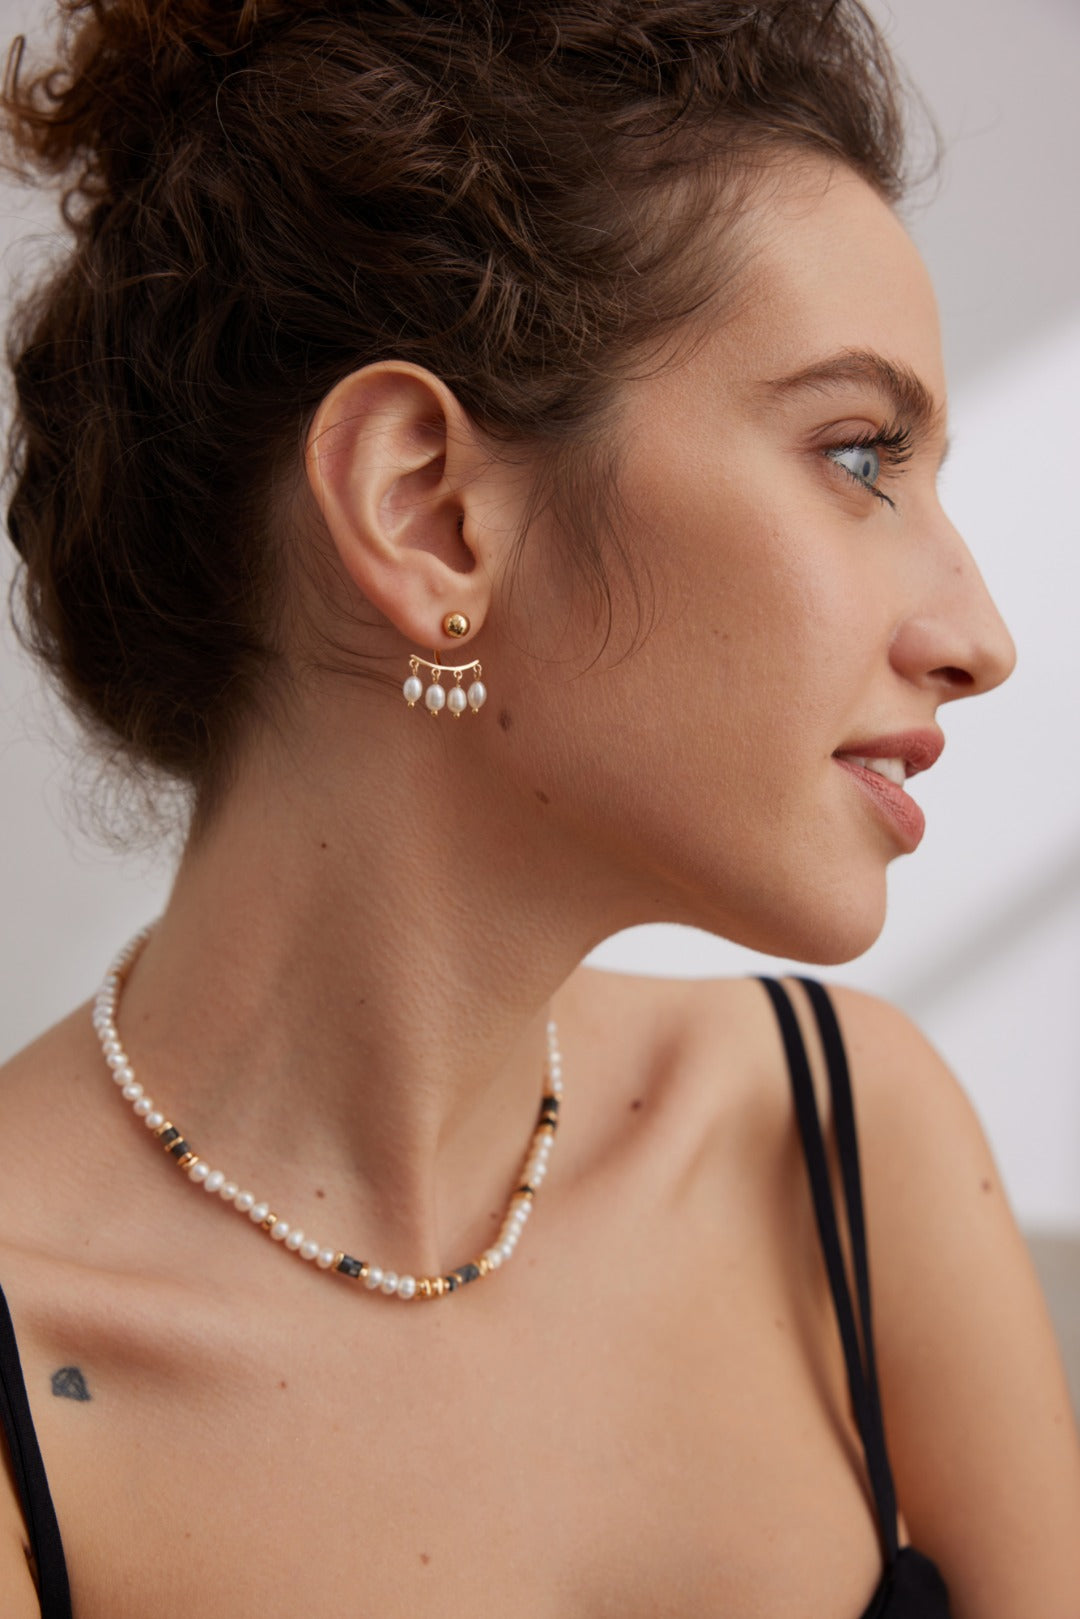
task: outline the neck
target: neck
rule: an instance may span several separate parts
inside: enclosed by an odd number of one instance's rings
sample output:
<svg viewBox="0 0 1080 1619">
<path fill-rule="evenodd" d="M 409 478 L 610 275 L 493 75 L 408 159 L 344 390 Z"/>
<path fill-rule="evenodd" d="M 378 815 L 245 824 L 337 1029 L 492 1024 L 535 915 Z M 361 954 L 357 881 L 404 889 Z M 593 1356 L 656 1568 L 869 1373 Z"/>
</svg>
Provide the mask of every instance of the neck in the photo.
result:
<svg viewBox="0 0 1080 1619">
<path fill-rule="evenodd" d="M 569 1098 L 574 1086 L 575 967 L 599 939 L 622 925 L 597 876 L 558 833 L 544 832 L 529 805 L 486 823 L 450 736 L 445 778 L 414 782 L 402 750 L 370 768 L 368 780 L 315 778 L 298 759 L 290 776 L 250 771 L 239 781 L 213 826 L 184 856 L 164 914 L 120 996 L 118 1027 L 140 1080 L 204 1158 L 328 1242 L 405 1273 L 439 1272 L 492 1242 L 536 1122 L 544 1082 L 548 1017 L 559 1019 Z"/>
</svg>

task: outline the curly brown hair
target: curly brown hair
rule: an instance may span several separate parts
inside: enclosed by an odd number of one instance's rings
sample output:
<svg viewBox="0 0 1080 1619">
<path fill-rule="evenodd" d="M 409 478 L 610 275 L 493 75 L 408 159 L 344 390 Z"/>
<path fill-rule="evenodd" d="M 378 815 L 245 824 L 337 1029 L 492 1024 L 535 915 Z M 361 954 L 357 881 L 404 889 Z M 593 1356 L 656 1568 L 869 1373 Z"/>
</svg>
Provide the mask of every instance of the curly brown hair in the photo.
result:
<svg viewBox="0 0 1080 1619">
<path fill-rule="evenodd" d="M 319 0 L 60 0 L 60 35 L 51 61 L 27 77 L 21 36 L 13 45 L 3 94 L 9 166 L 60 183 L 71 251 L 23 300 L 8 334 L 16 404 L 9 452 L 9 530 L 22 558 L 16 601 L 22 636 L 56 676 L 75 711 L 117 753 L 185 784 L 201 813 L 216 799 L 280 660 L 279 613 L 287 572 L 273 522 L 275 478 L 298 459 L 316 405 L 348 371 L 383 357 L 414 361 L 441 377 L 492 440 L 530 446 L 550 491 L 582 486 L 580 470 L 598 451 L 597 425 L 626 360 L 730 281 L 734 258 L 705 274 L 691 248 L 756 154 L 796 148 L 848 164 L 893 203 L 904 190 L 901 99 L 886 43 L 857 0 Z M 610 603 L 600 525 L 565 515 L 566 559 Z"/>
</svg>

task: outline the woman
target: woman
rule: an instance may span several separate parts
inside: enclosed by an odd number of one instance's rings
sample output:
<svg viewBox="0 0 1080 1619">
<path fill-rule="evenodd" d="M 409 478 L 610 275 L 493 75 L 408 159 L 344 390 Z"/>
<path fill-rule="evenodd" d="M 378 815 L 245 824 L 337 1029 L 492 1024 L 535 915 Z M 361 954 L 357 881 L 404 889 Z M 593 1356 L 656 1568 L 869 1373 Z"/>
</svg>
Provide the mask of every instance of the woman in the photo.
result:
<svg viewBox="0 0 1080 1619">
<path fill-rule="evenodd" d="M 882 39 L 852 0 L 767 3 L 203 5 L 200 0 L 73 3 L 57 61 L 9 72 L 7 107 L 21 155 L 68 186 L 73 251 L 24 309 L 13 342 L 17 408 L 8 521 L 24 564 L 23 627 L 98 740 L 142 783 L 183 789 L 189 830 L 166 914 L 118 960 L 99 993 L 4 1071 L 0 1275 L 12 1319 L 2 1363 L 9 1464 L 0 1567 L 11 1618 L 169 1619 L 196 1608 L 254 1616 L 663 1615 L 1072 1617 L 1080 1578 L 1080 1455 L 1052 1330 L 982 1133 L 956 1081 L 906 1018 L 872 996 L 796 983 L 629 978 L 580 966 L 599 940 L 638 922 L 672 919 L 807 963 L 852 960 L 882 928 L 887 864 L 919 843 L 922 814 L 900 784 L 941 752 L 940 705 L 1000 685 L 1015 661 L 1008 633 L 934 491 L 945 435 L 945 391 L 933 294 L 896 213 L 903 165 L 897 91 Z"/>
</svg>

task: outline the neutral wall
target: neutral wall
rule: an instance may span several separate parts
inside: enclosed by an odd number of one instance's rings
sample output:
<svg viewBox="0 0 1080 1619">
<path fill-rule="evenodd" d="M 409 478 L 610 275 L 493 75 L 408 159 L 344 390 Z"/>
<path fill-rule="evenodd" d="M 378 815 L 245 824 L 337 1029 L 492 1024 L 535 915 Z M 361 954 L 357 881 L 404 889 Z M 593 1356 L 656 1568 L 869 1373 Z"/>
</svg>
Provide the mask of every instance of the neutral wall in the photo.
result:
<svg viewBox="0 0 1080 1619">
<path fill-rule="evenodd" d="M 860 961 L 821 974 L 891 996 L 917 1017 L 960 1076 L 984 1119 L 1018 1213 L 1029 1228 L 1080 1228 L 1080 1024 L 1075 987 L 1080 959 L 1080 751 L 1076 744 L 1076 606 L 1080 593 L 1080 527 L 1072 470 L 1080 429 L 1076 382 L 1080 352 L 1076 194 L 1080 101 L 1072 92 L 1080 40 L 1080 11 L 1064 0 L 897 0 L 893 29 L 897 45 L 937 112 L 951 149 L 940 191 L 911 222 L 940 290 L 952 386 L 954 448 L 942 487 L 1019 644 L 1019 666 L 1011 683 L 985 699 L 942 710 L 948 751 L 915 791 L 928 814 L 928 834 L 917 855 L 891 867 L 889 919 L 882 940 Z M 167 864 L 106 855 L 77 834 L 78 799 L 36 681 L 17 659 L 6 627 L 0 637 L 0 877 L 9 922 L 0 939 L 0 1055 L 14 1049 L 90 992 L 115 945 L 160 908 L 167 888 Z M 689 929 L 639 928 L 606 943 L 590 958 L 600 965 L 678 975 L 782 970 L 786 964 L 765 960 Z M 20 262 L 28 223 L 18 198 L 0 193 L 0 262 L 6 275 Z M 41 5 L 0 0 L 0 32 L 47 13 Z"/>
</svg>

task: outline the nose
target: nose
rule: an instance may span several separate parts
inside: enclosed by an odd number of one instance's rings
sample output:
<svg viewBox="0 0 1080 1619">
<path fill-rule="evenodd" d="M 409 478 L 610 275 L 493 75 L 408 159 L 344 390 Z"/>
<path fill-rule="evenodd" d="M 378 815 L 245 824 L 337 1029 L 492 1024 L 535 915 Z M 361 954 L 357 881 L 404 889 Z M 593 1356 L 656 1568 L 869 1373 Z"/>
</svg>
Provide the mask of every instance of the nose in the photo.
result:
<svg viewBox="0 0 1080 1619">
<path fill-rule="evenodd" d="M 924 576 L 919 607 L 906 618 L 895 635 L 889 652 L 893 666 L 910 682 L 935 693 L 939 702 L 989 692 L 1004 682 L 1015 669 L 1017 655 L 1014 641 L 986 586 L 972 556 L 959 534 L 949 526 L 930 590 Z"/>
</svg>

